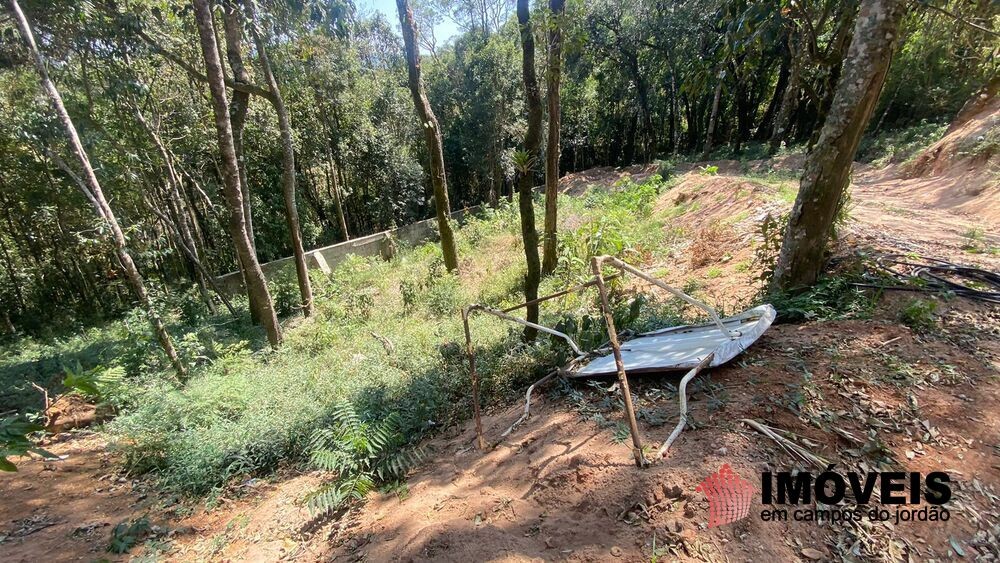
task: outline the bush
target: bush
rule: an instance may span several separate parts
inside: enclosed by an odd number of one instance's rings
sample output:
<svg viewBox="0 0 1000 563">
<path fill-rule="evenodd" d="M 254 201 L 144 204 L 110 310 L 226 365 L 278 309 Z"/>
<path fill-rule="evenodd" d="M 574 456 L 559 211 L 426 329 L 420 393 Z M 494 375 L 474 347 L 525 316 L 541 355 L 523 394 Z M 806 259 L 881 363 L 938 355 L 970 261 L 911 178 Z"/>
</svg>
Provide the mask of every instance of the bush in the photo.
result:
<svg viewBox="0 0 1000 563">
<path fill-rule="evenodd" d="M 898 317 L 901 322 L 912 329 L 921 332 L 926 332 L 932 330 L 936 324 L 937 301 L 918 298 L 910 300 L 900 312 Z"/>
</svg>

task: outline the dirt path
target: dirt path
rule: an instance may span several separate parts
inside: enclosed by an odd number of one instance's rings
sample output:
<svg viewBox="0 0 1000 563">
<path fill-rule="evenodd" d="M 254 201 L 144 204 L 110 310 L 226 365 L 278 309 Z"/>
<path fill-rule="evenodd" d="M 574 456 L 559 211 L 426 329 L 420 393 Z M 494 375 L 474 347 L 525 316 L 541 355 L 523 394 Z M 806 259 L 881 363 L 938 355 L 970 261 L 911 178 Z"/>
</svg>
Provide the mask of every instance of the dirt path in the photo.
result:
<svg viewBox="0 0 1000 563">
<path fill-rule="evenodd" d="M 428 462 L 410 476 L 407 495 L 373 495 L 363 507 L 338 520 L 312 520 L 299 500 L 320 481 L 320 475 L 283 472 L 267 480 L 250 480 L 225 493 L 213 509 L 153 492 L 150 482 L 117 475 L 99 435 L 81 435 L 48 447 L 64 461 L 23 463 L 18 474 L 0 474 L 0 561 L 55 561 L 116 559 L 106 551 L 115 525 L 148 516 L 150 525 L 130 554 L 177 560 L 341 560 L 648 561 L 654 558 L 715 561 L 842 559 L 881 561 L 978 556 L 996 552 L 1000 504 L 1000 415 L 994 405 L 1000 394 L 1000 310 L 959 300 L 941 303 L 939 330 L 921 335 L 898 323 L 897 314 L 912 296 L 889 295 L 870 319 L 775 326 L 738 361 L 697 378 L 690 391 L 692 422 L 666 461 L 641 472 L 632 465 L 628 447 L 621 440 L 621 417 L 610 382 L 549 387 L 536 395 L 532 418 L 486 454 L 474 450 L 471 424 L 449 429 L 426 445 Z M 708 530 L 708 502 L 696 485 L 724 464 L 758 486 L 761 471 L 807 467 L 738 420 L 748 417 L 794 433 L 801 445 L 841 467 L 869 470 L 882 465 L 908 471 L 948 471 L 956 481 L 949 522 L 849 525 L 761 521 L 759 494 L 746 520 Z M 761 214 L 788 206 L 775 200 L 774 187 L 724 175 L 707 178 L 692 171 L 657 206 L 665 214 L 682 202 L 698 201 L 701 211 L 672 218 L 667 226 L 684 228 L 690 236 L 656 258 L 652 267 L 668 266 L 672 282 L 698 281 L 703 295 L 736 303 L 749 299 L 755 287 L 745 264 L 752 258 L 749 242 Z M 1000 235 L 989 221 L 933 206 L 888 180 L 859 175 L 845 246 L 914 252 L 1000 269 L 1000 258 L 989 250 Z M 676 376 L 635 378 L 642 433 L 648 442 L 660 442 L 676 422 Z M 520 404 L 488 412 L 485 432 L 494 439 L 520 414 Z M 725 233 L 706 235 L 721 220 L 727 220 Z M 712 255 L 710 260 L 692 260 L 692 249 Z M 983 245 L 985 251 L 970 252 L 969 243 Z M 601 182 L 600 172 L 586 180 Z"/>
</svg>

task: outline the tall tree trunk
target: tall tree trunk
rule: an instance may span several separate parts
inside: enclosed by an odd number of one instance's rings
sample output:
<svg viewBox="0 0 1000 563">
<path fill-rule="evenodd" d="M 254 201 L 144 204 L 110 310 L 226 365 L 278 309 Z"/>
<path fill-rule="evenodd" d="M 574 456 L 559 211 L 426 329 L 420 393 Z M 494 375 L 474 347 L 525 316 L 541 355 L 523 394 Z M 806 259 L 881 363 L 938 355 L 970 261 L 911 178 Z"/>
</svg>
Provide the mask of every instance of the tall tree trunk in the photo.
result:
<svg viewBox="0 0 1000 563">
<path fill-rule="evenodd" d="M 239 171 L 240 186 L 247 233 L 256 254 L 256 246 L 251 207 L 251 200 L 245 162 L 243 143 L 243 134 L 249 107 L 250 94 L 246 91 L 234 88 L 233 95 L 229 110 L 232 133 Z M 233 74 L 234 84 L 250 84 L 250 77 L 242 57 L 242 24 L 238 7 L 233 0 L 225 0 L 223 4 L 223 28 L 226 46 L 226 57 Z"/>
<path fill-rule="evenodd" d="M 552 21 L 549 28 L 548 65 L 547 81 L 548 133 L 546 153 L 545 188 L 545 208 L 542 274 L 550 274 L 555 270 L 557 263 L 557 211 L 560 150 L 560 91 L 561 69 L 561 33 L 562 19 L 565 9 L 565 0 L 550 0 L 550 6 Z"/>
<path fill-rule="evenodd" d="M 265 328 L 271 346 L 276 348 L 281 344 L 282 336 L 266 281 L 247 232 L 240 186 L 239 169 L 234 145 L 221 61 L 214 31 L 209 0 L 193 0 L 194 11 L 210 89 L 218 143 L 222 159 L 223 189 L 230 215 L 229 228 L 240 261 L 245 267 L 247 295 L 252 295 L 251 306 L 256 308 L 258 318 Z"/>
<path fill-rule="evenodd" d="M 234 87 L 232 100 L 229 109 L 229 114 L 235 153 L 237 160 L 244 220 L 249 240 L 256 258 L 256 243 L 249 184 L 245 161 L 243 142 L 245 125 L 249 108 L 250 92 Z M 234 85 L 246 85 L 250 83 L 250 77 L 242 58 L 242 25 L 237 6 L 234 0 L 223 0 L 223 30 L 226 47 L 226 57 L 232 71 Z M 247 293 L 252 321 L 259 324 L 265 322 L 258 316 L 262 306 L 255 302 L 257 296 L 253 293 Z M 245 285 L 249 287 L 249 267 L 237 253 L 238 263 Z"/>
<path fill-rule="evenodd" d="M 792 120 L 792 116 L 796 108 L 800 89 L 800 79 L 803 63 L 802 59 L 805 55 L 799 47 L 797 32 L 793 31 L 788 36 L 788 47 L 791 61 L 787 85 L 783 93 L 779 108 L 775 118 L 769 142 L 769 153 L 773 154 L 777 152 L 782 142 L 787 139 Z"/>
<path fill-rule="evenodd" d="M 538 235 L 535 223 L 533 203 L 534 166 L 540 155 L 542 111 L 542 104 L 536 77 L 533 32 L 530 20 L 530 11 L 529 0 L 517 0 L 517 16 L 520 29 L 520 38 L 522 50 L 522 74 L 524 86 L 527 112 L 527 129 L 524 141 L 524 162 L 518 163 L 518 198 L 522 236 L 526 260 L 527 270 L 524 282 L 524 290 L 525 300 L 529 302 L 537 299 L 541 273 L 538 249 Z M 529 322 L 538 323 L 539 309 L 537 303 L 526 307 L 526 317 Z M 531 342 L 537 337 L 537 330 L 531 327 L 524 327 L 524 340 Z"/>
<path fill-rule="evenodd" d="M 791 58 L 786 49 L 784 49 L 778 76 L 773 94 L 757 128 L 754 135 L 755 140 L 762 141 L 770 139 L 772 133 L 774 128 L 774 122 L 782 100 L 788 87 L 792 64 Z"/>
<path fill-rule="evenodd" d="M 340 183 L 338 178 L 339 172 L 332 156 L 328 157 L 328 169 L 327 176 L 328 188 L 332 195 L 334 203 L 335 211 L 342 238 L 342 241 L 350 240 L 350 235 L 346 221 L 343 204 L 340 191 Z"/>
<path fill-rule="evenodd" d="M 648 163 L 651 159 L 652 153 L 656 147 L 656 136 L 652 121 L 652 114 L 649 102 L 646 82 L 638 62 L 638 53 L 630 50 L 623 50 L 623 55 L 633 83 L 636 89 L 637 98 L 643 130 L 642 157 L 644 163 Z M 627 163 L 631 165 L 631 157 Z"/>
<path fill-rule="evenodd" d="M 294 259 L 302 303 L 303 315 L 307 317 L 313 315 L 313 295 L 302 240 L 300 221 L 296 204 L 296 180 L 295 157 L 290 118 L 271 66 L 264 40 L 256 29 L 253 0 L 246 4 L 250 22 L 251 31 L 268 88 L 272 95 L 271 101 L 277 115 L 282 145 L 282 187 L 286 219 L 292 243 Z"/>
<path fill-rule="evenodd" d="M 16 0 L 10 0 L 11 7 L 18 25 L 30 52 L 35 66 L 40 76 L 43 86 L 65 129 L 72 151 L 78 160 L 84 173 L 85 178 L 80 187 L 95 206 L 98 213 L 108 223 L 117 258 L 132 288 L 149 317 L 154 333 L 178 376 L 182 380 L 187 377 L 187 369 L 180 359 L 169 335 L 147 292 L 144 281 L 126 246 L 126 240 L 117 219 L 107 201 L 75 127 L 54 84 L 49 77 L 43 58 L 37 47 L 30 25 Z"/>
<path fill-rule="evenodd" d="M 771 290 L 793 290 L 813 284 L 818 278 L 824 264 L 826 246 L 838 211 L 849 183 L 851 167 L 858 145 L 878 100 L 891 60 L 900 21 L 905 11 L 906 0 L 863 0 L 835 96 L 817 144 L 807 159 L 797 198 L 791 213 L 772 283 Z"/>
<path fill-rule="evenodd" d="M 721 72 L 717 77 L 717 83 L 714 92 L 710 115 L 708 123 L 704 148 L 702 158 L 708 160 L 713 146 L 713 139 L 717 123 L 723 82 L 723 75 Z"/>
<path fill-rule="evenodd" d="M 396 0 L 404 42 L 408 71 L 408 84 L 421 125 L 430 158 L 430 170 L 435 206 L 444 262 L 448 271 L 458 271 L 458 261 L 454 235 L 450 221 L 450 208 L 444 163 L 442 138 L 437 119 L 424 92 L 421 76 L 419 46 L 413 15 L 408 0 Z"/>
</svg>

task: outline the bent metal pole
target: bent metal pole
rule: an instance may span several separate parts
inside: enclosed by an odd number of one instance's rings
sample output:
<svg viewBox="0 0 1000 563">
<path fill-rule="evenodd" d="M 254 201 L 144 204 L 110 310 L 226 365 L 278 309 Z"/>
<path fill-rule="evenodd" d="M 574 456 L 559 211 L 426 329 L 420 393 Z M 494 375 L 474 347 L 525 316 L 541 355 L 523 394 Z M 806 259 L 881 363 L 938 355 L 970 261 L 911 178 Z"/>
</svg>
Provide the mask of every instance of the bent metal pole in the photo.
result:
<svg viewBox="0 0 1000 563">
<path fill-rule="evenodd" d="M 622 394 L 625 412 L 628 422 L 633 444 L 633 453 L 636 465 L 640 468 L 648 464 L 644 455 L 628 382 L 622 358 L 621 351 L 606 288 L 601 270 L 603 262 L 608 256 L 593 257 L 591 263 L 593 272 L 597 281 L 596 285 L 600 295 L 601 307 L 607 327 L 609 339 L 616 365 L 620 390 Z"/>
<path fill-rule="evenodd" d="M 480 451 L 485 450 L 486 445 L 483 435 L 481 420 L 479 394 L 479 380 L 476 368 L 476 362 L 474 352 L 474 347 L 472 343 L 469 321 L 469 315 L 476 306 L 470 306 L 462 309 L 462 316 L 466 341 L 466 352 L 469 363 L 470 377 L 471 378 L 473 401 L 473 410 L 476 430 L 477 442 L 477 447 Z"/>
</svg>

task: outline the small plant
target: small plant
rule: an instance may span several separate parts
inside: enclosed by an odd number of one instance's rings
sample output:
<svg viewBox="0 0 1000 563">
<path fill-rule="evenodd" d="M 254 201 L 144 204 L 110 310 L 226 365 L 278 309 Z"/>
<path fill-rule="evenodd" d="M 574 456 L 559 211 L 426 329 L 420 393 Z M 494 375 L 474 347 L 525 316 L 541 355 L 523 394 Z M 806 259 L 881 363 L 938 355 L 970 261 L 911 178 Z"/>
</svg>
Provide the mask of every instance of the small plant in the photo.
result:
<svg viewBox="0 0 1000 563">
<path fill-rule="evenodd" d="M 62 385 L 88 399 L 99 401 L 107 399 L 120 386 L 126 370 L 119 366 L 108 368 L 100 366 L 85 370 L 78 361 L 75 368 L 63 367 L 65 375 Z"/>
<path fill-rule="evenodd" d="M 429 281 L 426 296 L 427 309 L 433 316 L 442 317 L 453 314 L 461 308 L 463 300 L 460 283 L 458 277 L 450 273 L 444 273 Z"/>
<path fill-rule="evenodd" d="M 657 169 L 656 173 L 662 180 L 668 180 L 676 174 L 676 163 L 672 160 L 661 160 L 657 161 Z"/>
<path fill-rule="evenodd" d="M 706 176 L 713 176 L 717 175 L 719 171 L 719 167 L 716 165 L 708 165 L 700 167 L 700 174 Z"/>
<path fill-rule="evenodd" d="M 714 279 L 719 277 L 723 274 L 721 268 L 717 267 L 711 267 L 707 270 L 706 274 L 709 279 Z"/>
<path fill-rule="evenodd" d="M 0 471 L 14 472 L 18 469 L 7 457 L 24 456 L 31 452 L 47 458 L 55 458 L 56 456 L 42 449 L 36 447 L 28 437 L 29 434 L 43 430 L 40 425 L 27 421 L 20 417 L 12 416 L 0 420 Z"/>
<path fill-rule="evenodd" d="M 123 554 L 142 541 L 151 531 L 150 524 L 148 518 L 144 516 L 131 522 L 127 520 L 119 523 L 112 531 L 112 535 L 111 540 L 107 548 L 108 552 L 116 554 Z"/>
<path fill-rule="evenodd" d="M 925 332 L 934 328 L 936 321 L 935 315 L 937 308 L 937 302 L 932 300 L 916 298 L 910 301 L 899 313 L 899 321 L 914 330 L 921 332 Z"/>
<path fill-rule="evenodd" d="M 341 509 L 350 503 L 362 500 L 376 486 L 395 483 L 402 479 L 408 469 L 421 459 L 418 451 L 404 450 L 405 440 L 401 431 L 398 416 L 394 413 L 378 421 L 364 421 L 350 402 L 344 402 L 335 407 L 332 418 L 333 426 L 315 431 L 311 441 L 311 463 L 318 469 L 336 474 L 334 481 L 326 484 L 309 494 L 304 501 L 312 513 L 320 515 Z"/>
<path fill-rule="evenodd" d="M 982 253 L 987 250 L 989 246 L 986 239 L 983 229 L 979 228 L 971 228 L 961 235 L 966 241 L 961 248 L 967 252 L 977 254 Z"/>
</svg>

